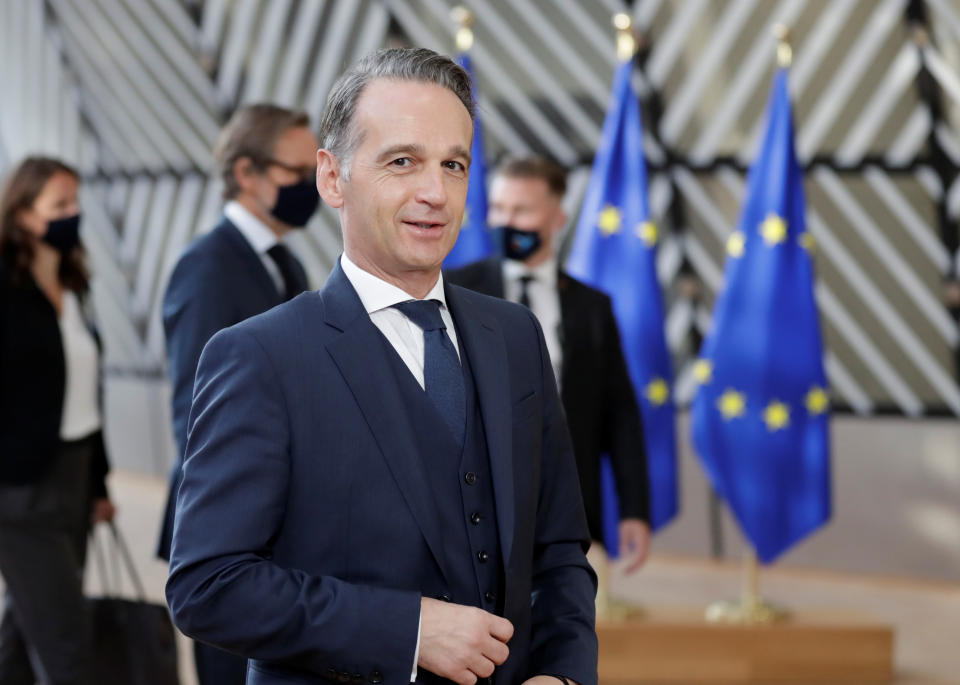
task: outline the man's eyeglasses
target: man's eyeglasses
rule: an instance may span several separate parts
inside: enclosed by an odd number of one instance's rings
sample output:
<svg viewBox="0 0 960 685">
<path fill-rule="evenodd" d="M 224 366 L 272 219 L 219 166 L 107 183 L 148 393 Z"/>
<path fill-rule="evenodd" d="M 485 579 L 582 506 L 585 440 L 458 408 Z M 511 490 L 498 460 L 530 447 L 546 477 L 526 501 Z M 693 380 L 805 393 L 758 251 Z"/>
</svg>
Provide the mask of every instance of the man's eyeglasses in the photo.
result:
<svg viewBox="0 0 960 685">
<path fill-rule="evenodd" d="M 289 172 L 297 174 L 300 178 L 307 179 L 314 178 L 316 174 L 316 166 L 298 166 L 290 165 L 273 158 L 264 160 L 264 166 L 276 166 Z"/>
</svg>

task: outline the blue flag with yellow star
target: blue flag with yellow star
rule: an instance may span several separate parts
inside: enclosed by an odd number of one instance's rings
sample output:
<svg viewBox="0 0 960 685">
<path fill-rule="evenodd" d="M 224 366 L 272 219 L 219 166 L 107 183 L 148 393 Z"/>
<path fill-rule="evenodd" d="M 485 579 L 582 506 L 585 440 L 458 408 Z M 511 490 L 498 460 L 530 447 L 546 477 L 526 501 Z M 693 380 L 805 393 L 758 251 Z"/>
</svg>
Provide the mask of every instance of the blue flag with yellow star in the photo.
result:
<svg viewBox="0 0 960 685">
<path fill-rule="evenodd" d="M 828 405 L 818 313 L 814 295 L 813 242 L 805 227 L 803 173 L 796 158 L 786 69 L 776 74 L 767 113 L 767 127 L 760 152 L 748 174 L 747 194 L 739 225 L 728 241 L 724 290 L 715 305 L 713 323 L 694 371 L 700 384 L 692 406 L 693 441 L 714 488 L 727 503 L 761 561 L 768 563 L 827 521 L 831 512 L 829 460 Z"/>
<path fill-rule="evenodd" d="M 611 299 L 630 376 L 642 415 L 650 488 L 650 523 L 653 530 L 661 528 L 677 514 L 678 503 L 671 359 L 666 345 L 662 298 L 656 267 L 658 229 L 650 219 L 647 195 L 647 178 L 642 146 L 642 129 L 639 102 L 630 82 L 634 61 L 622 62 L 615 73 L 612 95 L 571 250 L 566 266 L 571 275 L 607 293 Z M 605 534 L 607 551 L 615 556 L 616 522 L 614 517 Z M 604 502 L 615 501 L 609 485 L 603 491 Z"/>
<path fill-rule="evenodd" d="M 487 211 L 486 168 L 483 133 L 479 113 L 474 120 L 474 133 L 471 150 L 471 163 L 465 213 L 458 238 L 453 248 L 444 261 L 443 268 L 457 268 L 488 257 L 492 251 L 492 243 L 486 224 Z M 465 69 L 470 76 L 473 84 L 474 97 L 476 101 L 476 85 L 470 58 L 466 53 L 460 53 L 456 58 L 457 63 Z"/>
</svg>

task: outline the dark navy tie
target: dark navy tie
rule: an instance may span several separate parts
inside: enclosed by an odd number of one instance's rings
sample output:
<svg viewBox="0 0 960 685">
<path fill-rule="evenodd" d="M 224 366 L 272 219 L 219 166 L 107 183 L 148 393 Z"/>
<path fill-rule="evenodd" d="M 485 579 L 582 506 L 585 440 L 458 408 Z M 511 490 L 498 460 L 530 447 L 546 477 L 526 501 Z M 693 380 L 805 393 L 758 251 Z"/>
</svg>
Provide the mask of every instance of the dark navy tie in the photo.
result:
<svg viewBox="0 0 960 685">
<path fill-rule="evenodd" d="M 462 370 L 457 352 L 448 334 L 440 313 L 440 302 L 436 300 L 411 300 L 393 305 L 415 324 L 423 330 L 425 347 L 424 366 L 425 391 L 449 426 L 458 444 L 462 444 L 465 430 L 465 417 L 466 409 L 464 383 Z"/>
<path fill-rule="evenodd" d="M 281 243 L 277 243 L 267 250 L 268 254 L 278 267 L 284 283 L 284 290 L 282 294 L 284 301 L 291 299 L 308 288 L 308 283 L 304 280 L 302 268 L 290 249 Z"/>
</svg>

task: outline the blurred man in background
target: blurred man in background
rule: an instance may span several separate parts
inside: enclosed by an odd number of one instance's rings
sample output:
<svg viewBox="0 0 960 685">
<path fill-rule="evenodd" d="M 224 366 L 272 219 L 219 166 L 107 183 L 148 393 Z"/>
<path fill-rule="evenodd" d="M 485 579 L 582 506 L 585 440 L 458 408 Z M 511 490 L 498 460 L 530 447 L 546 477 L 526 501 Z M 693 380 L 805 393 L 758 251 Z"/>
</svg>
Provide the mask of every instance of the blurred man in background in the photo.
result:
<svg viewBox="0 0 960 685">
<path fill-rule="evenodd" d="M 498 228 L 502 236 L 502 254 L 447 273 L 448 281 L 477 291 L 524 304 L 532 310 L 542 326 L 570 428 L 591 538 L 604 542 L 600 456 L 609 453 L 614 470 L 620 511 L 619 546 L 627 573 L 637 570 L 646 560 L 649 544 L 649 503 L 647 470 L 640 415 L 625 363 L 609 296 L 568 276 L 558 266 L 555 241 L 568 220 L 561 204 L 566 190 L 566 170 L 546 158 L 532 156 L 507 160 L 497 168 L 490 187 L 489 224 Z"/>
<path fill-rule="evenodd" d="M 226 199 L 222 219 L 214 229 L 194 242 L 183 254 L 172 273 L 163 302 L 163 318 L 172 387 L 173 426 L 179 455 L 171 476 L 170 490 L 157 555 L 169 561 L 176 496 L 182 476 L 182 461 L 187 439 L 187 426 L 197 366 L 203 347 L 216 332 L 280 304 L 309 288 L 305 269 L 282 240 L 292 230 L 305 227 L 320 202 L 315 182 L 317 141 L 305 114 L 266 104 L 241 107 L 225 126 L 215 151 Z M 245 682 L 246 660 L 197 642 L 194 648 L 200 685 L 231 685 Z"/>
</svg>

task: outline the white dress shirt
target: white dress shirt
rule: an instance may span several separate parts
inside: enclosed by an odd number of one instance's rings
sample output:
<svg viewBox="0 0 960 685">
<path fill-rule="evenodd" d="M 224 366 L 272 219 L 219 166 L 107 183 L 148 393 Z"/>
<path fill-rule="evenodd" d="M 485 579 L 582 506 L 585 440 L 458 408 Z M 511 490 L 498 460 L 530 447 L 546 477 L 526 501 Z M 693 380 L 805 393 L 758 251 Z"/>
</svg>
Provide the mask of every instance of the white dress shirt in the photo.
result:
<svg viewBox="0 0 960 685">
<path fill-rule="evenodd" d="M 341 257 L 341 268 L 357 292 L 364 307 L 373 322 L 385 336 L 422 388 L 425 388 L 424 371 L 425 343 L 423 330 L 392 305 L 418 298 L 360 268 L 343 253 Z M 446 327 L 446 331 L 459 357 L 459 345 L 452 318 L 446 303 L 442 275 L 423 300 L 440 300 L 440 315 Z"/>
<path fill-rule="evenodd" d="M 77 295 L 68 290 L 63 293 L 63 305 L 58 321 L 61 335 L 65 364 L 65 386 L 60 431 L 60 438 L 67 441 L 85 438 L 101 428 L 101 416 L 99 404 L 99 357 L 96 343 L 85 322 Z"/>
<path fill-rule="evenodd" d="M 421 387 L 425 389 L 425 340 L 423 330 L 392 305 L 414 299 L 418 299 L 403 290 L 360 268 L 344 252 L 340 262 L 345 275 L 356 291 L 373 324 L 383 333 Z M 442 274 L 423 300 L 440 300 L 440 314 L 451 342 L 460 357 L 457 337 L 452 318 L 446 303 Z M 421 614 L 410 682 L 416 681 L 420 642 Z"/>
<path fill-rule="evenodd" d="M 257 217 L 237 201 L 231 200 L 225 204 L 223 213 L 234 225 L 247 241 L 258 256 L 281 295 L 286 294 L 286 287 L 281 273 L 276 263 L 268 253 L 269 249 L 280 242 L 276 234 Z"/>
<path fill-rule="evenodd" d="M 553 257 L 535 267 L 531 268 L 516 260 L 503 259 L 502 268 L 505 298 L 514 302 L 520 302 L 521 286 L 520 279 L 524 276 L 530 276 L 534 279 L 527 284 L 527 292 L 530 303 L 530 308 L 538 320 L 542 328 L 558 387 L 560 383 L 563 355 L 561 344 L 561 311 L 559 294 L 557 288 L 558 264 Z"/>
</svg>

